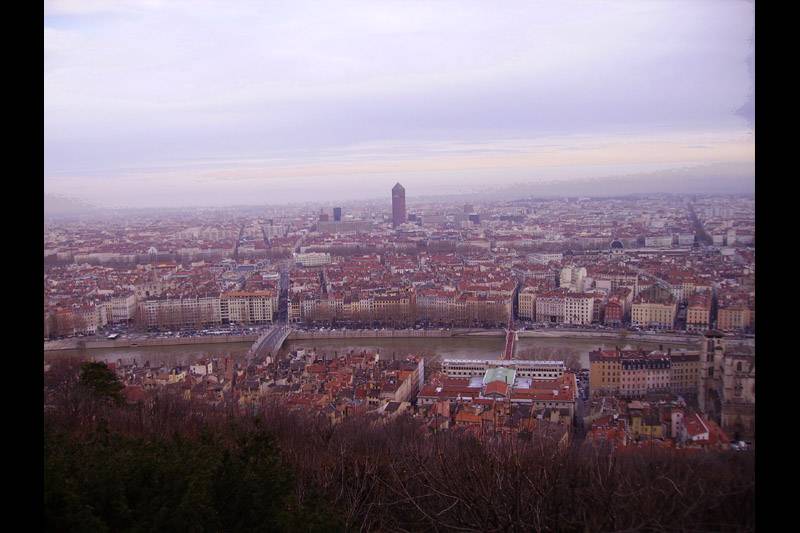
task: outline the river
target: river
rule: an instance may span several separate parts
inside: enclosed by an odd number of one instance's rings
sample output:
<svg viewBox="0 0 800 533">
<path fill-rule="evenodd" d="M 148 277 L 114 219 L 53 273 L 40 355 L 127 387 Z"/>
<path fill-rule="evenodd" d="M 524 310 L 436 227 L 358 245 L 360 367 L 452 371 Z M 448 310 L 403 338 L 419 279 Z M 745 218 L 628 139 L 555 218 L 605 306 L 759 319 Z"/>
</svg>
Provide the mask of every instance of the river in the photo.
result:
<svg viewBox="0 0 800 533">
<path fill-rule="evenodd" d="M 399 358 L 411 354 L 424 355 L 428 361 L 445 358 L 482 359 L 499 359 L 504 343 L 504 337 L 416 338 L 363 338 L 341 339 L 288 340 L 284 344 L 282 352 L 300 349 L 315 349 L 319 354 L 340 355 L 351 350 L 358 351 L 378 352 L 388 358 L 395 357 Z M 157 363 L 163 363 L 169 366 L 190 363 L 204 358 L 229 356 L 235 359 L 243 358 L 252 343 L 243 343 L 107 348 L 87 350 L 69 350 L 45 352 L 45 361 L 50 362 L 65 358 L 78 358 L 112 362 L 118 360 Z M 539 358 L 566 359 L 578 356 L 582 367 L 589 368 L 589 352 L 600 347 L 612 348 L 616 345 L 657 349 L 660 343 L 664 348 L 697 350 L 699 346 L 685 343 L 661 343 L 621 340 L 617 343 L 609 339 L 539 338 L 523 337 L 517 342 L 516 353 L 519 358 Z"/>
</svg>

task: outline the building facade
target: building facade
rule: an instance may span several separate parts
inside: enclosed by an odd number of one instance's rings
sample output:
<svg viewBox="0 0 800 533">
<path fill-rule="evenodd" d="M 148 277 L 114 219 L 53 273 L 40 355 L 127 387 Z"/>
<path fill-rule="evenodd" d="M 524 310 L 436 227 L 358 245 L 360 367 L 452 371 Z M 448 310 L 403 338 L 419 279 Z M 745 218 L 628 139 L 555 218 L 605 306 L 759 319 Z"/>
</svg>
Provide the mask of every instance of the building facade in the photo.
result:
<svg viewBox="0 0 800 533">
<path fill-rule="evenodd" d="M 755 364 L 754 355 L 732 352 L 725 346 L 723 334 L 718 331 L 709 331 L 705 335 L 700 357 L 700 375 L 697 400 L 700 411 L 719 424 L 723 430 L 736 439 L 755 437 Z"/>
<path fill-rule="evenodd" d="M 569 294 L 564 299 L 564 323 L 578 325 L 588 325 L 592 323 L 594 316 L 594 298 L 592 295 L 578 294 Z"/>
</svg>

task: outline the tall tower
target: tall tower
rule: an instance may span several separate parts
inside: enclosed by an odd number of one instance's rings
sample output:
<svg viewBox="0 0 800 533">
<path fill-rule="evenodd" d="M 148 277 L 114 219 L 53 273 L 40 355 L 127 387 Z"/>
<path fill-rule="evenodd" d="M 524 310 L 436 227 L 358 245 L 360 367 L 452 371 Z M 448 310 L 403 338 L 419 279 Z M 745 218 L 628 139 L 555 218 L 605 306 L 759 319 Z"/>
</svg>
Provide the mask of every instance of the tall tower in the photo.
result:
<svg viewBox="0 0 800 533">
<path fill-rule="evenodd" d="M 341 221 L 342 213 L 342 208 L 340 207 L 334 207 L 333 210 L 334 221 L 336 222 L 340 222 Z"/>
<path fill-rule="evenodd" d="M 401 184 L 397 183 L 392 189 L 392 213 L 393 227 L 396 227 L 406 222 L 405 188 Z"/>
</svg>

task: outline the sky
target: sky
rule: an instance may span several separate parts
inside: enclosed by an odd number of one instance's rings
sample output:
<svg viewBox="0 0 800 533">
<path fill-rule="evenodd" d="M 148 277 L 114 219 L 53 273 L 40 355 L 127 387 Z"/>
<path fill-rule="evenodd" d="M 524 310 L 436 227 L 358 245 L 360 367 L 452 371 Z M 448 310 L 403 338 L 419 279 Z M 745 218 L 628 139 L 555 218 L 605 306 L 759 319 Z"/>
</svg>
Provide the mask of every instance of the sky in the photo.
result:
<svg viewBox="0 0 800 533">
<path fill-rule="evenodd" d="M 754 4 L 746 1 L 578 1 L 348 1 L 70 0 L 44 1 L 44 195 L 105 207 L 203 206 L 386 198 L 395 182 L 401 182 L 411 197 L 593 182 L 601 193 L 605 180 L 622 178 L 654 192 L 708 182 L 718 189 L 754 189 Z M 668 178 L 678 173 L 686 178 L 674 185 Z"/>
</svg>

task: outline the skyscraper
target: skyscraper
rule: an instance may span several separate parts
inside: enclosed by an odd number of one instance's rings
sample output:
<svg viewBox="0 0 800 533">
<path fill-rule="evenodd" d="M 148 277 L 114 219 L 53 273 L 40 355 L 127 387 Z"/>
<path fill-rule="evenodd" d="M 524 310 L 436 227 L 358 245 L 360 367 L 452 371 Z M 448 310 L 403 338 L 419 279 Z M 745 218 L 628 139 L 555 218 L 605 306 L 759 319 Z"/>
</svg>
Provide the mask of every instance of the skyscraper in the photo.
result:
<svg viewBox="0 0 800 533">
<path fill-rule="evenodd" d="M 341 220 L 342 212 L 342 208 L 340 207 L 334 207 L 333 210 L 334 221 L 336 222 L 340 222 Z"/>
<path fill-rule="evenodd" d="M 392 189 L 392 213 L 393 227 L 395 227 L 406 222 L 405 188 L 401 184 L 397 183 Z"/>
</svg>

